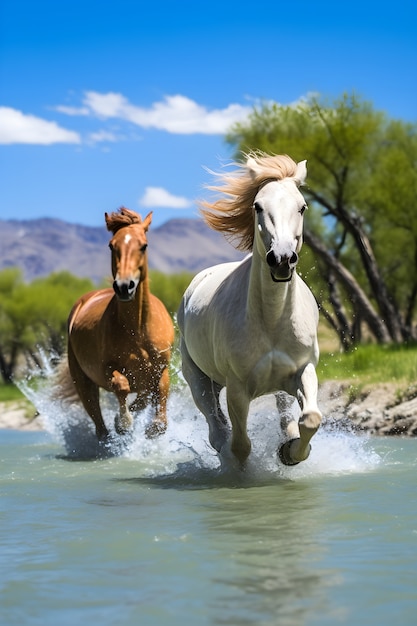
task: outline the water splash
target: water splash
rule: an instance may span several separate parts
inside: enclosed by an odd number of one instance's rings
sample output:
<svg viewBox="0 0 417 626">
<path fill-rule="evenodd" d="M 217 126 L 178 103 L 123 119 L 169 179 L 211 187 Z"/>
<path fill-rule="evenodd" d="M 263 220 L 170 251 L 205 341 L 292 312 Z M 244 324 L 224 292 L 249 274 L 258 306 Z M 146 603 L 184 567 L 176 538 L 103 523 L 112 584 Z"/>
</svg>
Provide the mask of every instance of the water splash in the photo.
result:
<svg viewBox="0 0 417 626">
<path fill-rule="evenodd" d="M 97 441 L 93 424 L 80 405 L 62 403 L 54 397 L 53 378 L 55 356 L 42 353 L 42 367 L 28 374 L 18 385 L 20 389 L 40 413 L 44 427 L 56 442 L 64 448 L 63 456 L 69 459 L 79 460 L 121 456 L 140 463 L 144 474 L 150 476 L 175 475 L 178 480 L 189 480 L 195 477 L 199 479 L 232 476 L 238 485 L 248 481 L 269 481 L 278 478 L 293 480 L 317 476 L 369 471 L 375 468 L 382 460 L 372 448 L 370 437 L 359 436 L 329 416 L 312 441 L 312 451 L 308 460 L 295 467 L 285 467 L 278 461 L 276 452 L 283 440 L 273 396 L 265 396 L 254 401 L 251 405 L 248 421 L 248 433 L 252 443 L 252 450 L 245 471 L 238 469 L 232 455 L 226 452 L 221 458 L 210 446 L 208 440 L 208 429 L 204 418 L 196 408 L 187 385 L 181 379 L 171 393 L 168 403 L 168 428 L 163 436 L 150 440 L 143 436 L 150 417 L 147 409 L 136 416 L 134 429 L 129 437 L 122 439 L 114 432 L 114 417 L 118 409 L 117 401 L 113 395 L 102 391 L 101 402 L 103 416 L 111 435 L 110 441 L 104 445 Z"/>
</svg>

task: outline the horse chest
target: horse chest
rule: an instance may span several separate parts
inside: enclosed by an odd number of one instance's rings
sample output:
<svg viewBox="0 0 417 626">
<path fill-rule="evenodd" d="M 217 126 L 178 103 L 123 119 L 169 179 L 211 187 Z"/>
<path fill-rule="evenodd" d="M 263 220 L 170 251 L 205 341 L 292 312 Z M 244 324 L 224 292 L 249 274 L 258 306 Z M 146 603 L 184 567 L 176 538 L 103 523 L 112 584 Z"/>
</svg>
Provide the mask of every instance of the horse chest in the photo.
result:
<svg viewBox="0 0 417 626">
<path fill-rule="evenodd" d="M 297 364 L 294 360 L 287 352 L 277 349 L 273 349 L 257 357 L 249 360 L 248 366 L 246 374 L 247 386 L 249 392 L 253 397 L 277 391 L 281 387 L 283 379 L 287 379 L 295 374 L 298 368 Z"/>
<path fill-rule="evenodd" d="M 138 372 L 141 371 L 146 371 L 154 360 L 156 355 L 151 355 L 148 348 L 141 346 L 134 346 L 127 346 L 125 350 L 122 350 L 118 353 L 114 355 L 114 363 L 128 371 Z"/>
</svg>

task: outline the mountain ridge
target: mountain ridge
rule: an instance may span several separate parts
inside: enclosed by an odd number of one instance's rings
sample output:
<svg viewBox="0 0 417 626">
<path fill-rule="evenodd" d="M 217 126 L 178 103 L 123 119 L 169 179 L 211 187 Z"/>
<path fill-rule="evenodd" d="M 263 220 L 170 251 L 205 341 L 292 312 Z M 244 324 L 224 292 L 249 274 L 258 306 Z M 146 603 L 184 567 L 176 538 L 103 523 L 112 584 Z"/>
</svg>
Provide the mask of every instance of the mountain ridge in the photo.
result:
<svg viewBox="0 0 417 626">
<path fill-rule="evenodd" d="M 111 235 L 105 227 L 96 227 L 67 222 L 58 218 L 47 218 L 43 217 L 29 220 L 0 220 L 0 270 L 12 267 L 20 268 L 25 280 L 29 281 L 60 271 L 68 271 L 76 276 L 89 278 L 97 283 L 111 275 L 111 265 L 108 245 Z M 194 274 L 206 267 L 220 263 L 243 259 L 243 254 L 238 251 L 220 234 L 210 229 L 201 219 L 187 218 L 174 218 L 154 228 L 150 228 L 148 234 L 148 259 L 149 267 L 167 274 L 172 274 L 186 271 Z"/>
</svg>

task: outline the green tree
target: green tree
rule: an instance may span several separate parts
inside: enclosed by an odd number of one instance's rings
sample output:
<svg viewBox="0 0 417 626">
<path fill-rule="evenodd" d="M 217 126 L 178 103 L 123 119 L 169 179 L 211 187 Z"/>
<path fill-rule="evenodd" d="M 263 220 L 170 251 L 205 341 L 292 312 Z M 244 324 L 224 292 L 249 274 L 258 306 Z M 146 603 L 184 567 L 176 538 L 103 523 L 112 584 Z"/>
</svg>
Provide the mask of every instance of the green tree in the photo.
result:
<svg viewBox="0 0 417 626">
<path fill-rule="evenodd" d="M 11 382 L 13 373 L 16 367 L 19 354 L 27 340 L 25 325 L 20 314 L 20 306 L 23 284 L 23 280 L 20 270 L 16 268 L 10 268 L 0 272 L 0 372 L 3 379 L 7 384 Z"/>
<path fill-rule="evenodd" d="M 183 272 L 176 274 L 167 275 L 155 270 L 150 270 L 150 284 L 151 292 L 163 302 L 171 316 L 175 315 L 179 306 L 183 293 L 193 278 L 193 274 L 188 272 Z"/>
<path fill-rule="evenodd" d="M 4 382 L 11 383 L 22 358 L 29 362 L 38 363 L 38 353 L 40 348 L 60 354 L 65 347 L 66 323 L 71 307 L 79 296 L 94 288 L 90 279 L 79 279 L 66 272 L 62 272 L 38 279 L 29 284 L 24 283 L 19 269 L 10 269 L 0 272 L 0 373 Z"/>
<path fill-rule="evenodd" d="M 381 265 L 388 288 L 398 309 L 404 313 L 404 319 L 409 333 L 413 334 L 412 325 L 416 307 L 417 289 L 417 214 L 416 206 L 417 194 L 417 135 L 415 126 L 392 121 L 388 126 L 385 137 L 386 147 L 376 155 L 377 166 L 363 196 L 363 208 L 366 221 L 372 223 L 375 244 L 375 254 Z"/>
<path fill-rule="evenodd" d="M 313 280 L 320 288 L 316 295 L 327 319 L 338 333 L 345 349 L 359 340 L 361 323 L 365 321 L 371 332 L 379 342 L 399 342 L 416 337 L 412 322 L 415 312 L 417 293 L 416 263 L 417 253 L 417 237 L 415 208 L 417 193 L 417 126 L 391 120 L 354 95 L 345 94 L 339 100 L 329 103 L 315 97 L 306 100 L 295 106 L 281 106 L 274 103 L 255 108 L 247 121 L 233 126 L 226 140 L 236 148 L 237 154 L 260 150 L 271 153 L 288 153 L 297 161 L 307 158 L 309 175 L 304 193 L 313 211 L 312 217 L 306 216 L 305 241 L 315 254 L 317 272 Z"/>
</svg>

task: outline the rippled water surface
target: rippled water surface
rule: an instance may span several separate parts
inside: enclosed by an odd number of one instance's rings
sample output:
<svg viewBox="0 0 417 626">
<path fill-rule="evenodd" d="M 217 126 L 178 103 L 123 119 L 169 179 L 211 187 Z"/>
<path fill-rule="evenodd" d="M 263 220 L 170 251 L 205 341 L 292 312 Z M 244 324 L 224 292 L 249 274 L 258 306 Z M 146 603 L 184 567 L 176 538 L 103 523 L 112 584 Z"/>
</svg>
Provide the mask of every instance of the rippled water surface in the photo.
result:
<svg viewBox="0 0 417 626">
<path fill-rule="evenodd" d="M 254 403 L 249 422 L 253 453 L 245 473 L 221 463 L 208 444 L 206 424 L 193 405 L 187 390 L 173 393 L 169 407 L 170 424 L 166 435 L 149 442 L 142 437 L 147 415 L 139 416 L 134 435 L 128 446 L 109 451 L 108 458 L 98 459 L 95 439 L 88 422 L 78 423 L 73 413 L 65 413 L 38 392 L 35 399 L 46 418 L 47 433 L 0 431 L 0 474 L 1 506 L 0 545 L 0 623 L 9 626 L 100 624 L 104 626 L 140 624 L 147 626 L 193 625 L 322 626 L 340 624 L 360 626 L 368 624 L 414 626 L 417 622 L 417 441 L 408 439 L 375 439 L 325 427 L 315 436 L 312 454 L 306 462 L 294 468 L 282 467 L 274 454 L 279 441 L 274 406 L 266 399 Z"/>
</svg>

